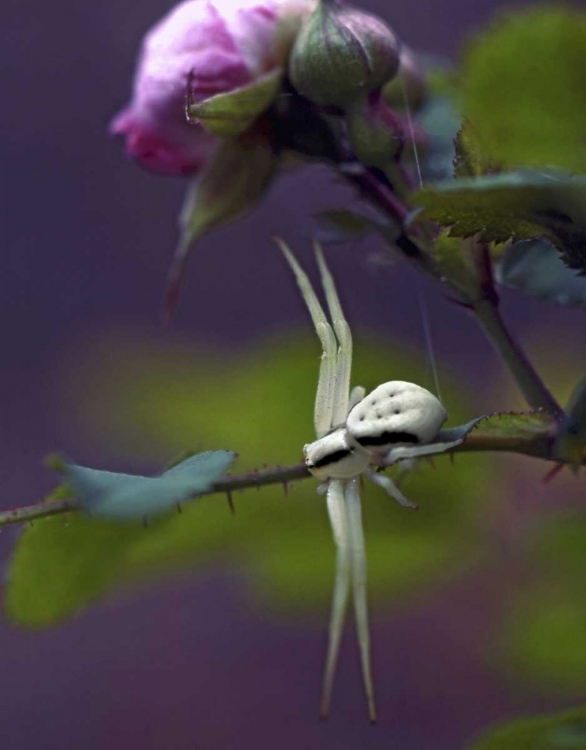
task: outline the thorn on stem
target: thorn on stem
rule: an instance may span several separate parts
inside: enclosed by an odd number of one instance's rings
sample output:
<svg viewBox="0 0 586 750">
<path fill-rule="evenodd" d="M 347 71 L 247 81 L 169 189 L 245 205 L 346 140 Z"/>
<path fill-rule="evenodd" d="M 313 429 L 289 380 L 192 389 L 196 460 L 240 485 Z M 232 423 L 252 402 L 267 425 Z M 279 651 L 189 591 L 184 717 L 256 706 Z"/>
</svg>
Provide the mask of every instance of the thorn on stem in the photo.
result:
<svg viewBox="0 0 586 750">
<path fill-rule="evenodd" d="M 564 468 L 564 463 L 559 463 L 554 466 L 541 480 L 542 484 L 547 484 L 556 477 L 559 472 Z"/>
<path fill-rule="evenodd" d="M 470 311 L 474 311 L 474 306 L 471 304 L 460 300 L 454 297 L 450 296 L 446 296 L 447 301 L 457 306 L 461 307 Z"/>
<path fill-rule="evenodd" d="M 229 506 L 230 510 L 230 511 L 233 516 L 235 515 L 235 508 L 231 491 L 226 492 L 227 500 Z"/>
</svg>

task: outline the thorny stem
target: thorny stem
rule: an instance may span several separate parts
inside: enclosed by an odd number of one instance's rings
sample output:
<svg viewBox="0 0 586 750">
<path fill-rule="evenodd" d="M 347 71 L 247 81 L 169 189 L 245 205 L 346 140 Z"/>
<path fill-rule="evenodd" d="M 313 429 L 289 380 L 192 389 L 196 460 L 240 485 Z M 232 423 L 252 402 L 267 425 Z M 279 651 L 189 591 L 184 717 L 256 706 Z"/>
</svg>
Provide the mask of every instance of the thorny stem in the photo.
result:
<svg viewBox="0 0 586 750">
<path fill-rule="evenodd" d="M 238 490 L 276 484 L 286 485 L 290 482 L 306 478 L 310 476 L 306 467 L 302 462 L 288 467 L 277 467 L 257 470 L 240 475 L 227 476 L 213 485 L 209 492 L 204 493 L 200 496 L 220 493 L 229 494 Z M 53 501 L 44 501 L 31 505 L 0 512 L 0 527 L 15 524 L 31 521 L 36 519 L 80 510 L 79 503 L 75 498 Z"/>
<path fill-rule="evenodd" d="M 376 173 L 357 162 L 352 162 L 351 164 L 341 165 L 341 170 L 345 177 L 359 189 L 378 208 L 388 215 L 393 223 L 400 228 L 398 236 L 394 242 L 404 254 L 422 270 L 436 277 L 436 270 L 428 254 L 422 252 L 416 241 L 424 241 L 424 234 L 419 225 L 414 225 L 410 228 L 414 238 L 409 237 L 405 229 L 405 225 L 409 216 L 409 209 L 397 196 L 390 187 L 377 177 Z"/>
<path fill-rule="evenodd" d="M 470 246 L 480 288 L 480 298 L 467 306 L 474 314 L 483 331 L 506 365 L 530 407 L 534 409 L 543 409 L 559 420 L 565 413 L 543 382 L 520 345 L 513 337 L 500 314 L 498 297 L 493 280 L 491 259 L 486 243 L 470 240 Z M 435 266 L 431 252 L 422 251 L 417 242 L 423 247 L 430 244 L 429 226 L 422 229 L 421 223 L 406 229 L 405 223 L 410 211 L 393 191 L 392 187 L 388 186 L 371 170 L 358 166 L 355 170 L 346 172 L 346 177 L 354 183 L 368 199 L 385 212 L 394 222 L 405 229 L 394 242 L 408 259 L 429 275 L 441 280 L 441 275 Z M 408 231 L 414 235 L 413 239 L 408 236 Z"/>
<path fill-rule="evenodd" d="M 476 303 L 473 309 L 475 317 L 485 334 L 501 357 L 530 407 L 534 409 L 543 409 L 559 419 L 563 418 L 563 411 L 543 382 L 527 357 L 523 350 L 507 328 L 500 314 L 499 308 L 488 300 L 484 299 Z"/>
<path fill-rule="evenodd" d="M 468 452 L 483 452 L 492 451 L 516 453 L 551 461 L 551 447 L 554 436 L 555 424 L 544 415 L 541 423 L 533 425 L 530 429 L 511 435 L 498 435 L 482 429 L 482 422 L 469 434 L 464 442 L 450 450 L 450 454 Z M 243 489 L 279 484 L 286 486 L 290 482 L 302 480 L 311 476 L 303 462 L 291 466 L 270 468 L 239 475 L 229 476 L 214 484 L 210 491 L 201 495 L 224 494 Z M 29 522 L 50 516 L 80 511 L 79 502 L 74 498 L 55 501 L 44 501 L 31 505 L 0 512 L 0 527 Z"/>
<path fill-rule="evenodd" d="M 474 242 L 471 249 L 481 293 L 480 299 L 473 304 L 472 309 L 477 321 L 507 367 L 530 407 L 534 409 L 542 409 L 550 413 L 557 419 L 563 418 L 563 411 L 540 377 L 520 345 L 514 338 L 506 326 L 499 310 L 499 299 L 495 288 L 489 251 L 486 243 Z"/>
</svg>

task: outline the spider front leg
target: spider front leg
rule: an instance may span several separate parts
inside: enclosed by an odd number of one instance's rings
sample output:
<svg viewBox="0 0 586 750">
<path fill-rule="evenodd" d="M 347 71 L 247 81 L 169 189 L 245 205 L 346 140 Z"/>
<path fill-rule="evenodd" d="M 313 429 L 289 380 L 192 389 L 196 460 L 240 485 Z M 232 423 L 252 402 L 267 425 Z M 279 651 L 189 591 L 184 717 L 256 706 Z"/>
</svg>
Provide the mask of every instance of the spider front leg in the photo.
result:
<svg viewBox="0 0 586 750">
<path fill-rule="evenodd" d="M 350 385 L 353 347 L 351 331 L 343 312 L 333 278 L 327 266 L 320 245 L 315 241 L 314 248 L 333 328 L 339 344 L 337 355 L 337 363 L 333 404 L 332 427 L 345 424 L 349 410 Z"/>
<path fill-rule="evenodd" d="M 461 437 L 455 440 L 444 442 L 435 442 L 428 444 L 413 447 L 405 446 L 399 446 L 391 449 L 381 461 L 380 465 L 384 467 L 388 467 L 399 461 L 411 459 L 415 459 L 438 454 L 443 453 L 463 443 L 464 437 Z"/>
<path fill-rule="evenodd" d="M 331 430 L 334 411 L 337 388 L 338 345 L 333 331 L 316 296 L 309 279 L 285 243 L 277 238 L 277 242 L 294 274 L 301 293 L 310 313 L 317 334 L 322 346 L 322 353 L 314 411 L 314 424 L 317 437 L 321 437 Z"/>
</svg>

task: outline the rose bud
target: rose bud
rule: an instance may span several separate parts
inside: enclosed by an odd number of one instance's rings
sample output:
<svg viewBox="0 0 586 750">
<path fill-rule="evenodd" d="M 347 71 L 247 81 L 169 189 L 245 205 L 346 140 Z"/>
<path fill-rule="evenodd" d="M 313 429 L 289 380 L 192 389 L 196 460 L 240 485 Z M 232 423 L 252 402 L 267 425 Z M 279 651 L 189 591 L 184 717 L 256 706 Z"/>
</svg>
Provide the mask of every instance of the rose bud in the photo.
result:
<svg viewBox="0 0 586 750">
<path fill-rule="evenodd" d="M 318 105 L 335 107 L 346 111 L 356 99 L 361 98 L 383 86 L 395 75 L 398 69 L 400 44 L 395 34 L 380 18 L 345 4 L 339 0 L 320 0 L 318 6 L 305 22 L 298 35 L 291 55 L 289 73 L 292 82 L 297 91 Z"/>
<path fill-rule="evenodd" d="M 217 137 L 200 124 L 206 121 L 205 112 L 195 114 L 199 124 L 187 121 L 185 114 L 185 100 L 189 78 L 189 97 L 192 104 L 205 103 L 215 96 L 239 91 L 264 80 L 264 97 L 256 97 L 264 109 L 269 106 L 279 87 L 279 74 L 285 64 L 302 17 L 311 11 L 316 0 L 187 0 L 175 7 L 147 33 L 144 39 L 135 76 L 133 96 L 130 104 L 117 114 L 110 125 L 110 133 L 126 136 L 126 154 L 154 172 L 170 174 L 196 173 L 208 162 L 216 143 Z M 272 73 L 277 84 L 267 92 L 266 77 Z M 248 111 L 247 127 L 261 113 Z"/>
</svg>

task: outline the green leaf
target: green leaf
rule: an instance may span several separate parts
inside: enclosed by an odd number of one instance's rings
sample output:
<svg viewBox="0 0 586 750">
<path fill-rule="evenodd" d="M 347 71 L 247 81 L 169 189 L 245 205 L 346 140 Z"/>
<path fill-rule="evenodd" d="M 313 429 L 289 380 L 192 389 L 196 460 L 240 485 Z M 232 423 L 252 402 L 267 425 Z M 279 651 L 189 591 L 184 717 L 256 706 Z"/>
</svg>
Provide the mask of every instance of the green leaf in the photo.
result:
<svg viewBox="0 0 586 750">
<path fill-rule="evenodd" d="M 466 750 L 586 750 L 586 708 L 581 707 L 558 713 L 522 718 L 503 723 L 482 733 L 476 741 L 467 746 Z"/>
<path fill-rule="evenodd" d="M 169 275 L 166 296 L 167 316 L 171 316 L 178 302 L 179 292 L 189 254 L 197 240 L 208 231 L 231 221 L 250 210 L 266 192 L 276 172 L 277 158 L 263 138 L 252 133 L 240 137 L 223 140 L 218 144 L 210 161 L 188 189 L 180 215 L 180 241 L 175 253 Z"/>
<path fill-rule="evenodd" d="M 538 527 L 530 539 L 527 551 L 540 576 L 536 583 L 525 588 L 514 600 L 505 620 L 498 642 L 498 653 L 509 671 L 529 682 L 533 689 L 554 693 L 583 691 L 586 686 L 586 601 L 584 597 L 584 572 L 586 568 L 586 517 L 582 514 L 574 514 L 569 517 L 549 521 L 547 526 Z"/>
<path fill-rule="evenodd" d="M 271 105 L 280 88 L 283 74 L 280 68 L 259 78 L 252 83 L 225 93 L 221 93 L 199 102 L 189 102 L 188 111 L 190 117 L 199 122 L 216 135 L 223 136 L 237 136 L 248 130 L 259 116 L 263 112 Z"/>
<path fill-rule="evenodd" d="M 564 262 L 571 267 L 586 271 L 586 177 L 575 177 L 552 171 L 546 172 L 512 172 L 440 183 L 426 187 L 415 194 L 414 203 L 425 208 L 424 215 L 433 219 L 443 226 L 450 227 L 450 234 L 459 237 L 469 237 L 478 234 L 481 239 L 488 242 L 502 242 L 544 236 L 551 240 L 561 251 Z"/>
<path fill-rule="evenodd" d="M 583 591 L 579 593 L 561 587 L 557 584 L 551 585 L 534 586 L 516 599 L 503 625 L 503 630 L 499 638 L 500 656 L 508 672 L 526 680 L 534 690 L 557 694 L 583 691 L 586 684 L 586 630 L 584 626 L 586 619 L 586 605 L 583 600 Z"/>
<path fill-rule="evenodd" d="M 215 482 L 223 476 L 235 460 L 236 454 L 230 451 L 208 451 L 190 457 L 156 477 L 148 477 L 101 471 L 71 464 L 66 466 L 66 475 L 69 485 L 85 512 L 95 518 L 124 521 L 139 520 L 169 511 L 184 502 L 210 490 Z"/>
<path fill-rule="evenodd" d="M 455 143 L 454 174 L 456 178 L 474 177 L 493 172 L 500 171 L 497 167 L 494 162 L 479 150 L 477 139 L 475 137 L 474 130 L 467 120 L 462 126 L 457 135 Z"/>
<path fill-rule="evenodd" d="M 434 260 L 442 278 L 448 282 L 451 289 L 462 302 L 470 303 L 477 299 L 481 293 L 476 274 L 470 261 L 470 255 L 466 250 L 462 239 L 450 236 L 448 232 L 443 232 L 437 238 L 434 244 L 432 253 Z"/>
<path fill-rule="evenodd" d="M 579 275 L 577 271 L 567 268 L 561 259 L 558 251 L 548 240 L 547 239 L 522 240 L 508 248 L 498 268 L 498 281 L 505 286 L 517 289 L 546 301 L 553 302 L 563 306 L 586 306 L 586 276 Z"/>
<path fill-rule="evenodd" d="M 7 587 L 5 604 L 7 616 L 15 622 L 30 627 L 41 627 L 55 624 L 72 615 L 82 607 L 94 601 L 125 573 L 124 557 L 131 545 L 145 530 L 139 527 L 115 525 L 91 520 L 79 514 L 71 514 L 65 518 L 55 517 L 38 520 L 21 535 L 11 568 L 11 581 Z M 40 555 L 45 557 L 44 563 Z"/>
<path fill-rule="evenodd" d="M 465 55 L 461 77 L 463 112 L 472 125 L 479 150 L 506 167 L 533 166 L 558 166 L 573 171 L 586 171 L 586 150 L 584 146 L 584 114 L 586 107 L 586 14 L 577 8 L 552 5 L 533 8 L 513 14 L 509 11 L 498 16 L 492 26 L 470 44 Z"/>
<path fill-rule="evenodd" d="M 474 420 L 471 427 L 465 437 L 474 443 L 467 446 L 469 450 L 484 450 L 489 446 L 491 450 L 514 451 L 542 458 L 550 456 L 552 442 L 559 426 L 551 415 L 544 412 L 504 412 L 494 414 Z M 449 433 L 443 430 L 440 434 Z"/>
<path fill-rule="evenodd" d="M 545 429 L 551 429 L 555 423 L 551 415 L 539 412 L 505 412 L 491 415 L 485 418 L 476 425 L 473 430 L 475 435 L 506 437 L 517 439 L 527 435 L 542 434 Z"/>
<path fill-rule="evenodd" d="M 46 519 L 25 530 L 15 553 L 7 591 L 7 612 L 13 621 L 30 626 L 52 624 L 125 583 L 196 563 L 203 566 L 217 560 L 251 574 L 250 590 L 262 599 L 262 608 L 321 615 L 331 595 L 335 554 L 324 501 L 316 493 L 316 482 L 310 478 L 290 488 L 288 497 L 278 485 L 234 495 L 236 517 L 232 517 L 223 499 L 213 495 L 184 506 L 182 514 L 170 514 L 155 520 L 146 527 L 107 524 L 71 515 L 68 527 L 57 517 Z M 133 346 L 126 335 L 118 346 L 110 340 L 85 361 L 91 378 L 77 370 L 75 383 L 85 383 L 76 400 L 74 382 L 69 394 L 85 424 L 92 422 L 118 452 L 156 460 L 189 444 L 238 446 L 243 472 L 263 464 L 282 465 L 300 460 L 303 446 L 313 435 L 312 414 L 319 363 L 319 344 L 313 339 L 302 342 L 280 336 L 278 342 L 229 357 L 170 344 Z M 392 503 L 382 490 L 366 483 L 363 494 L 369 568 L 369 593 L 374 603 L 388 607 L 389 600 L 409 597 L 467 567 L 483 550 L 482 525 L 477 522 L 485 492 L 494 492 L 494 482 L 487 483 L 487 457 L 461 455 L 453 466 L 448 459 L 437 458 L 435 471 L 422 466 L 408 476 L 405 492 L 421 507 L 415 515 Z M 390 356 L 388 342 L 366 346 L 357 342 L 355 349 L 355 378 L 370 389 L 394 376 L 426 384 L 424 363 L 415 363 L 408 351 L 394 345 Z M 452 374 L 445 401 L 456 424 L 464 419 L 466 384 Z M 442 503 L 434 502 L 441 486 Z M 117 378 L 104 376 L 115 368 Z"/>
</svg>

